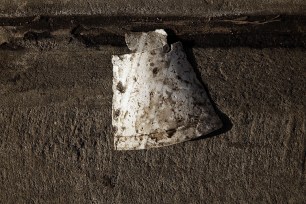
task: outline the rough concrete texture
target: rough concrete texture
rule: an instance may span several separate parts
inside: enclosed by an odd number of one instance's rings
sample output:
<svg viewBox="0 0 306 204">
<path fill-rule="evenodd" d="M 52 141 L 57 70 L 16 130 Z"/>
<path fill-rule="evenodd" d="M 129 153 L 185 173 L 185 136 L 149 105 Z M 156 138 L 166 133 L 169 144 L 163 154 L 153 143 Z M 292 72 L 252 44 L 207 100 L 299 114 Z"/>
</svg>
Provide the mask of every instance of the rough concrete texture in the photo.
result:
<svg viewBox="0 0 306 204">
<path fill-rule="evenodd" d="M 17 17 L 43 15 L 113 15 L 117 16 L 123 15 L 132 16 L 136 15 L 154 16 L 158 15 L 165 16 L 188 16 L 205 17 L 229 15 L 248 14 L 274 14 L 276 13 L 297 14 L 305 13 L 306 7 L 306 0 L 255 0 L 198 0 L 187 1 L 185 0 L 159 0 L 155 1 L 133 0 L 128 1 L 124 0 L 85 0 L 73 0 L 75 1 L 67 0 L 50 0 L 46 1 L 36 0 L 1 0 L 0 9 L 0 17 Z"/>
<path fill-rule="evenodd" d="M 163 148 L 139 151 L 114 151 L 111 128 L 112 74 L 111 55 L 125 53 L 128 49 L 121 47 L 103 46 L 88 48 L 78 41 L 65 38 L 61 42 L 52 39 L 24 40 L 23 45 L 26 49 L 0 50 L 0 203 L 304 203 L 306 199 L 305 173 L 305 110 L 305 73 L 306 61 L 304 48 L 287 48 L 275 47 L 259 49 L 245 47 L 211 48 L 192 48 L 190 59 L 198 71 L 218 109 L 228 117 L 224 130 L 201 139 Z"/>
<path fill-rule="evenodd" d="M 0 203 L 306 203 L 306 122 L 305 69 L 306 65 L 305 50 L 305 21 L 306 1 L 302 0 L 263 0 L 253 1 L 249 0 L 165 1 L 120 0 L 108 1 L 93 0 L 77 1 L 2 0 L 0 6 L 0 51 Z M 164 148 L 139 151 L 114 151 L 111 122 L 112 92 L 112 74 L 111 55 L 127 53 L 127 48 L 122 47 L 124 43 L 123 35 L 126 31 L 135 30 L 142 31 L 163 28 L 172 29 L 185 43 L 189 59 L 197 71 L 198 77 L 202 79 L 225 124 L 223 129 L 200 139 Z M 214 21 L 209 17 L 235 15 L 262 16 L 254 19 L 242 17 Z M 179 17 L 176 21 L 172 16 Z"/>
</svg>

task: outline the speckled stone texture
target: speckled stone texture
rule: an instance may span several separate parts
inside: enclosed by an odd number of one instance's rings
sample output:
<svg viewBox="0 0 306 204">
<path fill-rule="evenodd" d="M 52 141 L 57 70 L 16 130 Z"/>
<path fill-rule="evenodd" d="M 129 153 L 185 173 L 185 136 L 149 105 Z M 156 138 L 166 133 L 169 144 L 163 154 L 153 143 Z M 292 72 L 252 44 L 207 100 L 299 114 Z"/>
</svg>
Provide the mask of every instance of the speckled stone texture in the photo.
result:
<svg viewBox="0 0 306 204">
<path fill-rule="evenodd" d="M 280 14 L 305 15 L 305 0 L 233 1 L 174 1 L 121 1 L 80 0 L 76 1 L 2 0 L 0 4 L 0 23 L 7 16 L 16 27 L 23 16 L 38 22 L 34 30 L 23 30 L 18 39 L 8 46 L 0 46 L 0 203 L 183 203 L 305 203 L 306 197 L 306 122 L 305 69 L 306 65 L 305 50 L 305 29 L 296 17 L 295 24 L 285 20 L 283 26 L 264 24 L 265 20 L 260 20 L 264 26 L 256 27 L 256 23 L 243 20 L 242 24 L 229 25 L 222 29 L 223 21 L 215 31 L 208 23 L 196 24 L 196 20 L 175 23 L 169 18 L 162 27 L 170 27 L 178 33 L 183 32 L 186 38 L 195 28 L 198 32 L 193 37 L 195 44 L 187 44 L 187 54 L 199 78 L 203 80 L 209 94 L 226 125 L 223 129 L 198 140 L 191 141 L 168 147 L 141 151 L 114 151 L 111 127 L 112 93 L 112 55 L 127 53 L 127 49 L 117 42 L 118 38 L 110 38 L 106 35 L 90 38 L 92 30 L 87 30 L 85 18 L 83 28 L 75 27 L 61 37 L 61 30 L 46 32 L 55 20 L 36 16 L 43 15 L 58 15 L 58 22 L 62 19 L 61 15 L 96 14 L 109 16 L 115 26 L 118 16 L 142 16 L 145 20 L 134 22 L 134 28 L 149 28 L 145 16 L 155 16 L 158 22 L 161 15 L 202 17 L 236 15 L 261 15 L 267 13 L 271 16 L 265 19 L 272 19 Z M 11 36 L 1 29 L 0 42 L 6 42 Z M 109 31 L 115 37 L 118 32 L 125 33 L 120 27 Z M 62 24 L 79 25 L 72 18 Z M 297 28 L 295 33 L 286 33 L 292 26 Z M 282 31 L 274 38 L 273 28 Z M 202 28 L 215 33 L 206 35 Z M 106 27 L 94 32 L 99 33 L 110 27 Z M 232 32 L 231 27 L 239 28 L 237 32 Z M 239 38 L 239 32 L 244 33 L 243 38 Z M 118 46 L 109 46 L 109 41 Z M 206 39 L 215 39 L 211 43 Z M 95 45 L 100 40 L 104 43 Z"/>
<path fill-rule="evenodd" d="M 26 50 L 12 51 L 0 50 L 0 95 L 0 199 L 2 203 L 145 203 L 206 203 L 217 202 L 284 203 L 302 203 L 305 199 L 305 77 L 305 49 L 277 48 L 254 49 L 241 47 L 223 48 L 196 48 L 192 50 L 200 74 L 207 87 L 212 99 L 233 124 L 224 133 L 168 147 L 141 151 L 119 152 L 113 150 L 113 141 L 111 135 L 112 66 L 110 61 L 111 55 L 126 52 L 125 48 L 106 46 L 95 48 L 87 48 L 75 41 L 54 42 L 50 39 L 46 40 L 25 42 Z"/>
</svg>

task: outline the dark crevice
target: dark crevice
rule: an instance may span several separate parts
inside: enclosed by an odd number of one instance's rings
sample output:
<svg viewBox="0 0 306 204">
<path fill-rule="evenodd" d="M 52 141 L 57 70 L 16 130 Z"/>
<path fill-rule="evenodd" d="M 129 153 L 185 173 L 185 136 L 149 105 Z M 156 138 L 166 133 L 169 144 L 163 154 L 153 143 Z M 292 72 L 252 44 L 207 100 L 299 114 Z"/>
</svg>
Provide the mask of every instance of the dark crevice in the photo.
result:
<svg viewBox="0 0 306 204">
<path fill-rule="evenodd" d="M 24 50 L 24 47 L 23 47 L 19 45 L 14 44 L 16 43 L 6 42 L 2 44 L 0 44 L 0 50 L 15 51 Z"/>
<path fill-rule="evenodd" d="M 51 36 L 50 32 L 46 31 L 40 32 L 36 32 L 30 31 L 24 34 L 24 40 L 33 40 L 37 41 L 42 39 L 51 38 Z"/>
<path fill-rule="evenodd" d="M 64 34 L 83 43 L 88 47 L 96 47 L 102 45 L 126 46 L 124 39 L 124 34 L 128 32 L 139 31 L 143 32 L 161 28 L 172 32 L 169 37 L 170 40 L 175 34 L 177 41 L 182 41 L 185 45 L 189 45 L 195 47 L 248 47 L 257 48 L 274 47 L 297 48 L 306 48 L 306 16 L 302 15 L 260 15 L 256 16 L 229 16 L 210 18 L 182 17 L 154 17 L 118 16 L 114 17 L 92 16 L 44 16 L 20 18 L 0 18 L 0 26 L 11 26 L 16 27 L 16 30 L 25 33 L 24 39 L 39 40 L 57 36 L 52 36 L 52 32 L 61 29 L 71 30 Z M 14 47 L 14 40 L 12 40 L 10 47 Z"/>
</svg>

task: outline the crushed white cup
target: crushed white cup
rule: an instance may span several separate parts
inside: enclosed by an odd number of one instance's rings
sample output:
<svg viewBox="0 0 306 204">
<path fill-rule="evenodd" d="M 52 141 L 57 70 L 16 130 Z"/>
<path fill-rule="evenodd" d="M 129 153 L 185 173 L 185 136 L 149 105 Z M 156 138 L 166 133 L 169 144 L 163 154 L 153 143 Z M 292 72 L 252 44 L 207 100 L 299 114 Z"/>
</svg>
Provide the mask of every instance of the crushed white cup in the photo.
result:
<svg viewBox="0 0 306 204">
<path fill-rule="evenodd" d="M 171 145 L 192 139 L 209 133 L 222 127 L 222 123 L 215 111 L 202 84 L 198 80 L 192 66 L 188 61 L 182 45 L 180 42 L 173 43 L 169 49 L 167 42 L 167 33 L 163 30 L 156 30 L 148 33 L 132 33 L 125 36 L 128 47 L 133 52 L 132 54 L 116 55 L 112 56 L 113 70 L 113 86 L 112 121 L 114 136 L 114 144 L 116 150 L 126 150 L 145 149 Z"/>
</svg>

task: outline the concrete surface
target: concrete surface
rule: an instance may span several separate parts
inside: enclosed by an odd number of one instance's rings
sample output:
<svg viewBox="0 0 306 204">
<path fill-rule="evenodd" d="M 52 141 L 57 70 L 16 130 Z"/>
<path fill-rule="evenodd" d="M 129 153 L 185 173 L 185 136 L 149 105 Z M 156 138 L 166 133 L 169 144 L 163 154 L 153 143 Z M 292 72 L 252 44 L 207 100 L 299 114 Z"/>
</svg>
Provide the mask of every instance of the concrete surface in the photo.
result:
<svg viewBox="0 0 306 204">
<path fill-rule="evenodd" d="M 302 203 L 306 200 L 305 193 L 305 106 L 305 73 L 306 61 L 304 48 L 288 48 L 276 47 L 258 49 L 245 47 L 211 48 L 194 48 L 189 51 L 189 58 L 196 67 L 218 109 L 229 118 L 224 117 L 226 127 L 221 131 L 198 140 L 163 148 L 149 150 L 121 152 L 113 150 L 111 127 L 111 87 L 112 77 L 111 54 L 125 53 L 127 48 L 109 46 L 87 47 L 79 41 L 67 37 L 61 40 L 49 39 L 32 40 L 28 39 L 21 40 L 24 49 L 0 50 L 0 203 L 242 203 Z"/>
<path fill-rule="evenodd" d="M 114 0 L 110 1 L 106 0 L 61 0 L 49 0 L 45 1 L 37 0 L 1 0 L 0 9 L 0 17 L 19 17 L 26 16 L 49 15 L 89 15 L 118 16 L 122 15 L 131 16 L 187 16 L 206 17 L 230 15 L 249 14 L 278 14 L 282 13 L 289 14 L 305 14 L 306 8 L 306 1 L 304 0 L 249 0 L 195 0 L 179 0 L 159 0 L 155 1 L 133 0 Z"/>
<path fill-rule="evenodd" d="M 75 1 L 1 0 L 0 8 L 0 203 L 306 203 L 306 118 L 305 74 L 306 62 L 305 54 L 306 44 L 306 0 L 274 0 L 264 1 L 238 0 L 146 1 L 138 0 L 122 1 L 79 0 Z M 150 150 L 121 152 L 113 150 L 113 140 L 111 122 L 112 75 L 111 54 L 128 53 L 123 40 L 124 32 L 135 30 L 151 30 L 157 28 L 168 28 L 173 32 L 169 39 L 172 43 L 178 39 L 183 40 L 190 61 L 203 81 L 225 125 L 223 129 L 196 140 L 168 147 Z"/>
</svg>

